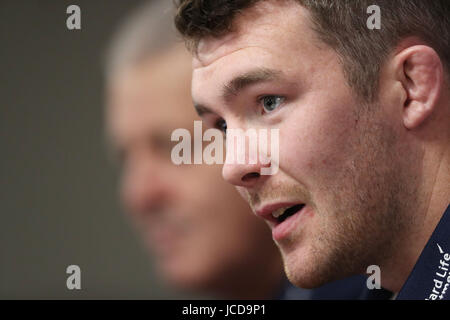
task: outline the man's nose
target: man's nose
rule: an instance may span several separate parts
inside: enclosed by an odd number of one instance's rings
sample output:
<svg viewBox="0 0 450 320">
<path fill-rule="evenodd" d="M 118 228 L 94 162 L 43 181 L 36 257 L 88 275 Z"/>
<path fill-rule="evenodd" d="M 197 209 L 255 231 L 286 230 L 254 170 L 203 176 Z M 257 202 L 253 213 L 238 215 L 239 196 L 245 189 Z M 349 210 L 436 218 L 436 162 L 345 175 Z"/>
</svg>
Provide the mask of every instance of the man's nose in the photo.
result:
<svg viewBox="0 0 450 320">
<path fill-rule="evenodd" d="M 236 156 L 231 152 L 232 156 L 228 153 L 231 149 L 227 149 L 227 157 L 222 169 L 222 175 L 225 180 L 234 185 L 248 188 L 252 188 L 261 183 L 268 178 L 267 172 L 270 170 L 272 163 L 271 159 L 266 159 L 265 163 L 261 162 L 261 155 L 253 153 L 252 157 L 249 154 L 249 148 L 245 148 L 245 151 L 240 148 L 241 158 L 235 149 Z"/>
<path fill-rule="evenodd" d="M 232 133 L 230 128 L 227 132 L 226 149 L 226 159 L 222 171 L 223 178 L 233 185 L 248 188 L 252 188 L 261 183 L 271 174 L 272 156 L 268 157 L 267 152 L 270 145 L 265 142 L 266 147 L 261 148 L 263 144 L 259 144 L 265 140 L 259 141 L 267 131 L 258 134 L 256 130 L 247 129 L 247 131 L 237 128 Z"/>
<path fill-rule="evenodd" d="M 124 185 L 124 200 L 127 207 L 134 213 L 145 213 L 153 211 L 156 208 L 160 208 L 166 197 L 166 189 L 157 168 L 155 168 L 150 163 L 138 169 L 137 168 L 125 178 Z"/>
<path fill-rule="evenodd" d="M 257 183 L 258 184 L 263 177 L 261 175 L 261 164 L 248 164 L 228 163 L 223 164 L 222 174 L 224 179 L 230 183 L 236 186 L 240 186 L 248 188 L 254 187 Z"/>
</svg>

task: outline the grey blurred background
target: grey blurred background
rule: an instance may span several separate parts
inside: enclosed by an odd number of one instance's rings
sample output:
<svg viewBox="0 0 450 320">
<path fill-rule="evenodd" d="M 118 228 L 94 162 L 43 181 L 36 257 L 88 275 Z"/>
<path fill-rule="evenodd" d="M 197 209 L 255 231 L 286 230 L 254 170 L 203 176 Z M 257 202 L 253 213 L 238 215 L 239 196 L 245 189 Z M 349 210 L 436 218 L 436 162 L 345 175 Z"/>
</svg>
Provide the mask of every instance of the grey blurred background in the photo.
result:
<svg viewBox="0 0 450 320">
<path fill-rule="evenodd" d="M 102 134 L 103 92 L 101 56 L 117 25 L 127 12 L 143 1 L 129 0 L 80 0 L 74 1 L 52 0 L 0 0 L 0 71 L 1 87 L 0 118 L 1 170 L 0 211 L 0 299 L 147 299 L 177 297 L 176 293 L 167 291 L 153 276 L 151 262 L 121 210 L 116 194 L 117 172 L 108 162 Z M 66 285 L 66 267 L 73 264 L 81 266 L 81 290 L 67 290 Z M 81 30 L 68 30 L 66 26 L 66 9 L 71 3 L 81 7 Z"/>
</svg>

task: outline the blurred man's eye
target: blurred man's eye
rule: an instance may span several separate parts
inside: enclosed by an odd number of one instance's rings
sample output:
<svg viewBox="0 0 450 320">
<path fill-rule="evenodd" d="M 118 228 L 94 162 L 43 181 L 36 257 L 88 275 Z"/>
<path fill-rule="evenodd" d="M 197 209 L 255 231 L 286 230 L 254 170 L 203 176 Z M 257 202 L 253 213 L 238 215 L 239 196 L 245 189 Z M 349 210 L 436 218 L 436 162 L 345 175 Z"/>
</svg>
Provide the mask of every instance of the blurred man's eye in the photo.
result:
<svg viewBox="0 0 450 320">
<path fill-rule="evenodd" d="M 276 109 L 277 108 L 284 102 L 285 98 L 281 96 L 271 95 L 266 95 L 268 96 L 264 96 L 259 99 L 260 103 L 262 106 L 265 113 L 269 113 Z"/>
<path fill-rule="evenodd" d="M 154 154 L 162 159 L 167 161 L 171 161 L 171 152 L 173 148 L 176 144 L 177 142 L 171 140 L 169 135 L 157 135 L 159 136 L 154 136 L 149 143 L 149 152 Z"/>
</svg>

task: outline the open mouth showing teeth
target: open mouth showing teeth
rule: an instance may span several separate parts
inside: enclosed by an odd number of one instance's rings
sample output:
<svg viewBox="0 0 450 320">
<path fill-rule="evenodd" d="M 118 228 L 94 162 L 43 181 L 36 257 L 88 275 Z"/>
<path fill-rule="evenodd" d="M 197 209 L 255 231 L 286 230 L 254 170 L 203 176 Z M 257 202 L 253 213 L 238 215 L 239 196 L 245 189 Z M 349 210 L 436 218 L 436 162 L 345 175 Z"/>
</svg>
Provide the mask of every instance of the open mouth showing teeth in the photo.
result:
<svg viewBox="0 0 450 320">
<path fill-rule="evenodd" d="M 302 209 L 305 205 L 303 204 L 299 204 L 288 208 L 281 208 L 272 212 L 272 216 L 277 219 L 277 222 L 280 223 L 287 219 L 289 217 L 293 215 Z"/>
</svg>

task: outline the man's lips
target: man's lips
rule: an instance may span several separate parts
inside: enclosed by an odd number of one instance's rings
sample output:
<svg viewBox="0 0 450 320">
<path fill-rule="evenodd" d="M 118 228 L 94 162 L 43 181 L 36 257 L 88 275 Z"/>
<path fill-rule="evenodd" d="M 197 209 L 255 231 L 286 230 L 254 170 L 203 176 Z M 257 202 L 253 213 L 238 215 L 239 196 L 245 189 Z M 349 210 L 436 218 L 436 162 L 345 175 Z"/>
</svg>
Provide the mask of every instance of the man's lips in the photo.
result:
<svg viewBox="0 0 450 320">
<path fill-rule="evenodd" d="M 302 212 L 308 209 L 304 203 L 300 202 L 281 202 L 263 206 L 255 211 L 256 215 L 257 215 L 265 219 L 269 224 L 272 229 L 272 235 L 275 240 L 279 241 L 286 237 L 291 231 L 295 229 L 301 217 Z"/>
<path fill-rule="evenodd" d="M 278 210 L 282 209 L 287 210 L 295 206 L 304 206 L 305 204 L 301 202 L 280 202 L 278 203 L 268 204 L 261 207 L 255 210 L 255 214 L 260 217 L 261 217 L 268 221 L 273 223 L 278 224 L 280 223 L 279 219 L 274 216 L 273 214 L 277 212 Z"/>
</svg>

